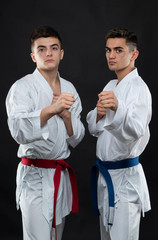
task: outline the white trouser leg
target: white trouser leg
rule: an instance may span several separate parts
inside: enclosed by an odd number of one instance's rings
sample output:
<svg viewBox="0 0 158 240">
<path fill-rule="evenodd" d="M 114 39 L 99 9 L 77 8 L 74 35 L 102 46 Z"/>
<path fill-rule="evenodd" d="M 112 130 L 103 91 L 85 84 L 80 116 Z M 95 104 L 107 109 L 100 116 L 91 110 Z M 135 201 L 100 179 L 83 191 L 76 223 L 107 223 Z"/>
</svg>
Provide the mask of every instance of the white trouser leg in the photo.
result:
<svg viewBox="0 0 158 240">
<path fill-rule="evenodd" d="M 46 219 L 43 214 L 42 210 L 43 202 L 44 201 L 42 195 L 42 181 L 41 177 L 39 173 L 36 169 L 31 169 L 30 171 L 25 178 L 25 182 L 20 198 L 20 206 L 22 214 L 23 230 L 23 239 L 26 240 L 55 240 L 55 234 L 53 238 L 54 231 L 55 232 L 52 227 L 52 220 L 50 217 L 50 221 L 46 220 Z M 64 217 L 62 223 L 56 226 L 57 236 L 57 240 L 61 240 L 64 227 L 65 219 Z"/>
<path fill-rule="evenodd" d="M 50 217 L 50 221 L 46 220 L 46 219 L 43 214 L 42 210 L 43 202 L 44 201 L 42 195 L 42 181 L 41 177 L 39 173 L 36 169 L 30 169 L 30 171 L 25 178 L 25 181 L 23 189 L 20 198 L 20 206 L 22 214 L 23 228 L 23 232 L 24 240 L 52 240 L 52 220 Z M 58 226 L 57 225 L 58 239 L 60 240 L 62 235 L 64 224 L 64 220 L 63 223 Z"/>
<path fill-rule="evenodd" d="M 100 232 L 101 240 L 111 240 L 109 233 L 107 232 L 105 226 L 104 226 L 102 221 L 102 217 L 100 215 L 99 219 L 100 221 Z"/>
<path fill-rule="evenodd" d="M 110 230 L 110 234 L 107 232 L 105 227 L 103 224 L 101 217 L 100 218 L 100 226 L 101 240 L 138 240 L 139 238 L 139 230 L 141 211 L 140 204 L 125 202 L 121 202 L 120 200 L 117 204 L 117 208 L 115 208 L 115 212 L 113 225 Z"/>
<path fill-rule="evenodd" d="M 110 234 L 112 240 L 120 239 L 123 240 L 138 240 L 139 238 L 139 231 L 141 212 L 141 208 L 140 204 L 128 202 L 124 202 L 120 201 L 117 203 L 117 207 L 115 210 L 115 214 L 113 228 L 112 226 Z"/>
<path fill-rule="evenodd" d="M 22 213 L 23 229 L 23 234 L 24 240 L 50 240 L 50 237 L 51 231 L 49 223 L 48 223 L 42 213 L 42 197 L 38 197 L 32 201 L 29 201 L 29 200 L 24 193 L 22 193 L 20 201 L 20 205 Z"/>
<path fill-rule="evenodd" d="M 64 217 L 62 220 L 62 223 L 56 226 L 57 238 L 57 240 L 61 240 L 62 239 L 63 229 L 64 231 L 65 219 Z M 55 237 L 55 230 L 53 227 L 52 235 L 52 239 L 50 240 L 56 240 Z"/>
</svg>

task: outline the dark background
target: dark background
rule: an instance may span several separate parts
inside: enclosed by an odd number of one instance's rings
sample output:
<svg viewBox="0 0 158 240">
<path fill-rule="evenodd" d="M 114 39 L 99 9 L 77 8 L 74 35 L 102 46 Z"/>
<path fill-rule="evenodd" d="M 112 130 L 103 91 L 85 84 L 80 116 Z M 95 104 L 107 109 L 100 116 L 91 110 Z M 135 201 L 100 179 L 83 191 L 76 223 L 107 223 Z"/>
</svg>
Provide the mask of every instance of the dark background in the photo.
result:
<svg viewBox="0 0 158 240">
<path fill-rule="evenodd" d="M 95 240 L 99 240 L 99 229 L 98 218 L 94 216 L 91 202 L 90 187 L 90 168 L 92 164 L 96 159 L 95 154 L 95 144 L 96 139 L 89 135 L 87 128 L 86 117 L 87 113 L 95 106 L 97 99 L 97 95 L 103 88 L 108 81 L 116 76 L 108 70 L 105 57 L 105 52 L 104 37 L 108 30 L 114 27 L 126 27 L 137 33 L 139 40 L 139 47 L 140 55 L 136 62 L 140 74 L 144 80 L 148 85 L 153 97 L 153 117 L 150 126 L 151 134 L 151 138 L 149 143 L 141 158 L 150 191 L 152 207 L 152 211 L 146 213 L 146 217 L 142 219 L 140 231 L 140 240 L 158 239 L 157 226 L 158 203 L 157 196 L 157 183 L 158 179 L 157 168 L 157 123 L 158 119 L 157 108 L 157 88 L 158 84 L 157 73 L 158 39 L 157 22 L 157 1 L 113 0 L 58 0 L 54 1 L 48 0 L 40 1 L 35 0 L 15 1 L 4 1 L 0 9 L 1 55 L 0 54 L 1 66 L 1 98 L 0 105 L 1 113 L 0 122 L 1 128 L 0 189 L 1 193 L 0 198 L 0 214 L 1 218 L 0 231 L 0 240 L 22 240 L 22 235 L 21 216 L 20 211 L 16 212 L 15 195 L 15 182 L 17 165 L 20 160 L 16 156 L 18 146 L 11 137 L 8 129 L 6 112 L 5 107 L 5 99 L 10 86 L 18 79 L 29 73 L 34 72 L 35 66 L 30 57 L 29 36 L 33 29 L 40 25 L 49 25 L 57 29 L 60 33 L 64 43 L 65 56 L 60 66 L 60 72 L 61 76 L 72 82 L 76 88 L 81 98 L 83 107 L 82 120 L 86 129 L 86 134 L 84 139 L 72 153 L 69 162 L 76 172 L 78 183 L 80 199 L 79 214 L 77 215 L 72 214 L 67 217 L 63 240 L 70 239 Z"/>
</svg>

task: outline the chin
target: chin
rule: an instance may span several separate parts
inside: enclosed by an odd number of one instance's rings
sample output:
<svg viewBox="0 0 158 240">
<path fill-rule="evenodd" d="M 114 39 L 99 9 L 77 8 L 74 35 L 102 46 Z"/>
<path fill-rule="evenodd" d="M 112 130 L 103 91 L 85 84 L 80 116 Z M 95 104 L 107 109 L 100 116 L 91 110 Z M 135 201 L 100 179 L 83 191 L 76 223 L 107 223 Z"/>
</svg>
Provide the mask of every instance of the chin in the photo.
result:
<svg viewBox="0 0 158 240">
<path fill-rule="evenodd" d="M 114 71 L 116 71 L 116 68 L 111 66 L 109 66 L 109 70 Z"/>
<path fill-rule="evenodd" d="M 52 71 L 56 69 L 57 68 L 53 66 L 49 66 L 48 68 L 48 66 L 44 69 L 47 71 Z"/>
</svg>

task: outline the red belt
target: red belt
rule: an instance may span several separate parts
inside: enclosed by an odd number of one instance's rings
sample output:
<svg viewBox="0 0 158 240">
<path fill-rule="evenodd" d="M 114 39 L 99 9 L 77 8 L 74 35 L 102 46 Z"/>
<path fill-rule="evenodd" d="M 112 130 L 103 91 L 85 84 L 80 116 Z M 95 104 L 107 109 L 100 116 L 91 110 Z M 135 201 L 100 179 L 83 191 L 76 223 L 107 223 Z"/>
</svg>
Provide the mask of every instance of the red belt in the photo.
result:
<svg viewBox="0 0 158 240">
<path fill-rule="evenodd" d="M 77 183 L 76 179 L 75 174 L 71 166 L 66 163 L 65 160 L 54 160 L 40 159 L 36 159 L 22 158 L 21 163 L 28 166 L 32 166 L 42 168 L 55 168 L 54 181 L 55 190 L 54 195 L 54 209 L 53 222 L 52 224 L 53 228 L 56 228 L 56 205 L 58 192 L 60 181 L 61 174 L 61 170 L 63 170 L 67 169 L 69 173 L 71 183 L 72 191 L 72 212 L 74 213 L 78 213 L 78 194 Z"/>
</svg>

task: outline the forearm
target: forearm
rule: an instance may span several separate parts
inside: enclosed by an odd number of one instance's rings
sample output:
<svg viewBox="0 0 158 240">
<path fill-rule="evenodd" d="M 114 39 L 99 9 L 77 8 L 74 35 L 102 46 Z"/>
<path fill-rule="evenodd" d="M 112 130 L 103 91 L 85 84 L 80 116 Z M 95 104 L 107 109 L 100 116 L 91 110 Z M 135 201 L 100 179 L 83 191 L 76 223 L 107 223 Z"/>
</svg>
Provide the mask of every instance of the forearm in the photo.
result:
<svg viewBox="0 0 158 240">
<path fill-rule="evenodd" d="M 71 119 L 71 114 L 68 110 L 64 110 L 61 114 L 58 115 L 63 119 L 67 132 L 69 136 L 69 137 L 73 136 L 73 131 Z"/>
<path fill-rule="evenodd" d="M 21 113 L 21 114 L 17 112 L 16 114 L 14 111 L 14 114 L 9 116 L 8 119 L 8 123 L 11 134 L 14 139 L 20 144 L 26 144 L 35 141 L 35 140 L 43 138 L 42 133 L 43 135 L 43 130 L 42 130 L 40 122 L 40 118 L 41 110 L 37 110 L 37 111 L 29 113 Z"/>
<path fill-rule="evenodd" d="M 55 110 L 53 106 L 54 105 L 51 105 L 43 109 L 42 110 L 40 115 L 40 119 L 41 127 L 43 127 L 48 120 L 56 114 Z"/>
<path fill-rule="evenodd" d="M 88 125 L 88 129 L 91 135 L 96 136 L 98 136 L 98 132 L 96 128 L 97 126 L 97 108 L 95 108 L 95 109 L 91 111 L 87 114 L 87 118 L 86 118 Z"/>
</svg>

